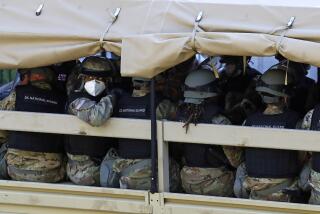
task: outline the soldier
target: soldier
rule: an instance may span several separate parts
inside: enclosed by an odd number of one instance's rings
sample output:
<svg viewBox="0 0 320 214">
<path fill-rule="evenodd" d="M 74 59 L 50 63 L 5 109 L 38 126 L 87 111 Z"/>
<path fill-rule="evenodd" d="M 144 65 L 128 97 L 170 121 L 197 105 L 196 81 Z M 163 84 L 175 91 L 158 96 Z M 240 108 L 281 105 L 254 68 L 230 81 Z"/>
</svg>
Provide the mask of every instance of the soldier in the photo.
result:
<svg viewBox="0 0 320 214">
<path fill-rule="evenodd" d="M 288 65 L 290 69 L 289 70 L 292 74 L 294 78 L 295 83 L 295 87 L 294 89 L 292 98 L 290 100 L 290 108 L 295 111 L 296 111 L 302 116 L 303 116 L 315 105 L 316 105 L 318 97 L 318 93 L 316 85 L 314 80 L 308 77 L 307 76 L 309 68 L 310 70 L 310 65 L 302 63 L 295 62 L 293 61 L 289 61 L 280 55 L 277 55 L 275 58 L 279 60 L 280 64 Z"/>
<path fill-rule="evenodd" d="M 118 154 L 107 154 L 101 166 L 101 185 L 107 187 L 119 187 L 123 189 L 128 189 L 149 190 L 151 186 L 151 153 L 150 142 L 146 140 L 130 139 L 119 139 L 118 141 L 119 145 Z M 117 102 L 117 106 L 114 110 L 114 116 L 123 118 L 144 119 L 150 119 L 150 80 L 142 78 L 133 78 L 133 90 L 132 94 L 123 91 L 123 92 L 118 91 Z M 175 192 L 179 185 L 179 169 L 176 163 L 172 159 L 170 165 L 171 183 L 170 189 Z M 171 105 L 169 101 L 162 101 L 157 108 L 157 119 L 163 119 L 176 109 Z"/>
<path fill-rule="evenodd" d="M 71 75 L 68 84 L 69 97 L 68 106 L 68 113 L 75 115 L 82 120 L 93 126 L 100 126 L 104 124 L 111 115 L 113 111 L 113 101 L 114 97 L 110 94 L 110 85 L 115 72 L 110 61 L 105 58 L 94 56 L 86 58 L 82 63 L 79 71 L 75 71 L 76 73 Z M 114 146 L 114 139 L 99 137 L 77 136 L 68 136 L 65 147 L 68 157 L 67 170 L 67 174 L 69 178 L 73 183 L 81 185 L 89 185 L 100 186 L 100 165 L 104 156 L 110 148 Z M 78 86 L 73 86 L 78 84 Z"/>
<path fill-rule="evenodd" d="M 10 132 L 8 142 L 8 150 L 6 156 L 5 155 L 7 167 L 1 166 L 1 170 L 7 168 L 8 174 L 13 180 L 24 181 L 51 182 L 58 182 L 64 179 L 65 175 L 65 169 L 62 136 L 54 134 L 35 133 L 16 131 Z M 19 70 L 21 82 L 10 95 L 0 102 L 0 110 L 6 110 L 53 113 L 63 113 L 65 104 L 59 93 L 54 89 L 54 72 L 48 67 L 28 69 Z M 0 173 L 5 174 L 6 172 Z"/>
<path fill-rule="evenodd" d="M 225 107 L 225 113 L 234 125 L 241 125 L 246 117 L 253 113 L 262 108 L 262 104 L 261 99 L 254 89 L 255 87 L 257 77 L 261 75 L 258 71 L 250 67 L 248 63 L 252 57 L 248 57 L 245 66 L 244 64 L 243 57 L 239 56 L 222 56 L 220 62 L 225 65 L 219 76 L 220 80 L 220 86 L 225 95 L 224 99 Z"/>
<path fill-rule="evenodd" d="M 221 196 L 233 196 L 234 170 L 242 161 L 242 154 L 241 149 L 232 147 L 212 145 L 190 144 L 184 144 L 182 152 L 185 164 L 181 172 L 182 187 L 186 193 Z M 218 104 L 219 97 L 221 92 L 218 86 L 218 81 L 211 71 L 202 69 L 191 72 L 185 79 L 184 101 L 184 105 L 180 106 L 178 111 L 176 120 L 184 122 L 184 126 L 188 130 L 190 124 L 204 123 L 221 124 L 228 125 L 232 123 L 226 117 L 222 115 L 223 107 Z"/>
<path fill-rule="evenodd" d="M 307 192 L 310 188 L 311 190 L 311 195 L 309 201 L 310 204 L 315 204 L 320 205 L 320 153 L 318 152 L 313 152 L 312 157 L 310 162 L 304 169 L 301 173 L 299 182 L 301 187 Z M 314 107 L 314 109 L 310 110 L 305 116 L 302 123 L 302 129 L 319 131 L 320 129 L 320 106 L 319 104 Z"/>
<path fill-rule="evenodd" d="M 297 191 L 297 177 L 301 168 L 298 151 L 288 150 L 267 149 L 255 148 L 245 148 L 245 162 L 238 167 L 234 189 L 236 197 L 245 198 L 266 200 L 288 202 L 293 198 L 288 193 Z M 282 65 L 278 65 L 271 68 L 262 75 L 257 85 L 256 90 L 261 94 L 263 101 L 267 106 L 263 113 L 261 112 L 252 115 L 247 118 L 244 124 L 246 126 L 291 129 L 295 129 L 299 118 L 299 114 L 287 108 L 293 85 L 293 76 L 288 72 L 288 68 Z"/>
<path fill-rule="evenodd" d="M 8 83 L 1 86 L 0 87 L 0 100 L 1 100 L 8 96 L 15 88 L 19 83 L 20 81 L 20 76 L 18 72 L 17 71 L 15 79 L 12 81 Z"/>
</svg>

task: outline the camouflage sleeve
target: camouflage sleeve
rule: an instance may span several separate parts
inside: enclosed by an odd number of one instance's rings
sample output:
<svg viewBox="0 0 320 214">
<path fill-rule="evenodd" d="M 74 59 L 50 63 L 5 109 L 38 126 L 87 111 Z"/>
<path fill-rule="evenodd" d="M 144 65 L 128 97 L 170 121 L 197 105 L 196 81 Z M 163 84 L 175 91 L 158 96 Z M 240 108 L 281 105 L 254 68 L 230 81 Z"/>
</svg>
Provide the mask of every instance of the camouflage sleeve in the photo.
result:
<svg viewBox="0 0 320 214">
<path fill-rule="evenodd" d="M 174 116 L 177 110 L 177 105 L 172 102 L 171 101 L 166 99 L 167 100 L 164 100 L 157 106 L 156 113 L 157 120 L 161 120 L 166 119 L 171 120 L 176 116 Z"/>
<path fill-rule="evenodd" d="M 11 111 L 15 110 L 15 107 L 16 95 L 15 91 L 12 91 L 7 97 L 0 101 L 0 110 L 6 110 Z"/>
<path fill-rule="evenodd" d="M 244 153 L 242 148 L 241 147 L 227 146 L 222 146 L 224 152 L 231 165 L 236 168 L 243 162 L 244 158 Z M 231 121 L 229 119 L 222 115 L 218 115 L 212 119 L 212 123 L 215 124 L 227 125 L 231 125 Z"/>
<path fill-rule="evenodd" d="M 311 126 L 311 122 L 314 109 L 313 111 L 313 109 L 311 110 L 307 113 L 303 119 L 301 126 L 301 129 L 308 130 L 310 130 Z"/>
<path fill-rule="evenodd" d="M 108 95 L 104 97 L 97 103 L 87 98 L 79 98 L 73 101 L 69 106 L 69 113 L 74 115 L 93 126 L 100 126 L 104 124 L 111 116 L 113 112 L 113 107 L 112 96 Z"/>
</svg>

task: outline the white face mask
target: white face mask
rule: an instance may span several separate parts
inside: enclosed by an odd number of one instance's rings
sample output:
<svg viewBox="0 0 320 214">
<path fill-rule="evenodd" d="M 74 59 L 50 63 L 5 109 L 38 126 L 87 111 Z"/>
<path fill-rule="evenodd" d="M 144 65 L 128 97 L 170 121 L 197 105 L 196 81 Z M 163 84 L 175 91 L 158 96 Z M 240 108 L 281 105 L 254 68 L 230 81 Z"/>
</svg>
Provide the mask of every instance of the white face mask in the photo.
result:
<svg viewBox="0 0 320 214">
<path fill-rule="evenodd" d="M 106 86 L 104 82 L 97 80 L 92 80 L 87 82 L 86 82 L 84 86 L 85 89 L 88 94 L 90 94 L 90 95 L 95 97 L 101 94 L 106 88 Z"/>
</svg>

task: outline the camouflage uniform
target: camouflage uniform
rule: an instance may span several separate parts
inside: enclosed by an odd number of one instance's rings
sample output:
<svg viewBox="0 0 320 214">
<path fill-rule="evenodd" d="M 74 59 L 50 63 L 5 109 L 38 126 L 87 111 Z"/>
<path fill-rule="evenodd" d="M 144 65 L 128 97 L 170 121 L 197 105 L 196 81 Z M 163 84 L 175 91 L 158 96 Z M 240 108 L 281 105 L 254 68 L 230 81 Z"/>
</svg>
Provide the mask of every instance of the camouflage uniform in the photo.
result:
<svg viewBox="0 0 320 214">
<path fill-rule="evenodd" d="M 283 178 L 279 179 L 271 178 L 261 178 L 249 177 L 247 174 L 245 163 L 242 163 L 238 168 L 236 174 L 236 178 L 234 186 L 234 192 L 237 198 L 247 198 L 259 200 L 279 201 L 284 202 L 290 202 L 291 196 L 285 192 L 289 191 L 299 191 L 298 182 L 297 178 L 290 179 L 292 178 Z M 265 114 L 278 114 L 284 112 L 277 108 L 268 108 L 265 110 Z"/>
<path fill-rule="evenodd" d="M 302 186 L 304 191 L 309 191 L 311 188 L 311 195 L 309 201 L 310 204 L 315 204 L 320 205 L 320 173 L 316 171 L 314 171 L 311 167 L 311 163 L 309 163 L 309 164 L 305 166 L 305 170 L 302 171 L 300 175 L 300 183 L 304 184 L 306 185 L 300 185 Z M 314 110 L 312 108 L 305 116 L 302 122 L 301 127 L 301 128 L 306 130 L 310 130 L 311 126 L 311 123 Z"/>
<path fill-rule="evenodd" d="M 69 104 L 68 112 L 73 115 L 77 116 L 78 118 L 91 125 L 97 127 L 102 125 L 110 118 L 113 111 L 113 100 L 112 95 L 107 95 L 101 98 L 100 102 L 96 102 L 87 98 L 83 97 L 78 98 Z M 67 153 L 68 158 L 67 167 L 67 174 L 70 180 L 76 184 L 83 185 L 89 185 L 100 186 L 100 165 L 89 156 L 87 155 L 75 155 Z M 70 81 L 75 81 L 75 74 L 71 74 L 68 80 L 67 86 L 69 94 L 74 87 Z"/>
<path fill-rule="evenodd" d="M 113 109 L 112 96 L 108 95 L 104 97 L 97 103 L 87 98 L 79 98 L 73 101 L 69 106 L 69 113 L 74 115 L 93 126 L 100 126 L 106 122 L 110 117 L 112 113 Z"/>
<path fill-rule="evenodd" d="M 15 109 L 15 105 L 16 95 L 15 91 L 12 91 L 9 95 L 9 96 L 5 98 L 1 101 L 0 102 L 0 109 L 3 110 L 13 111 Z"/>
<path fill-rule="evenodd" d="M 8 148 L 7 140 L 8 142 L 8 135 L 7 131 L 1 130 L 0 129 L 1 134 L 0 138 L 1 142 L 0 155 L 0 178 L 3 179 L 9 179 L 9 175 L 8 174 L 6 158 L 5 156 L 7 152 Z M 12 91 L 10 94 L 1 101 L 0 102 L 0 110 L 7 110 L 12 111 L 15 109 L 15 105 L 16 95 L 15 91 Z"/>
<path fill-rule="evenodd" d="M 11 148 L 7 148 L 7 143 L 3 143 L 0 149 L 0 175 L 5 179 L 12 178 L 13 180 L 24 181 L 51 182 L 57 182 L 62 180 L 65 176 L 65 163 L 63 155 L 58 153 L 51 153 L 37 152 L 25 151 Z M 9 96 L 4 99 L 0 102 L 0 110 L 7 110 L 11 111 L 15 110 L 16 92 L 12 91 Z M 44 89 L 51 89 L 51 86 L 46 83 L 42 82 L 30 82 L 33 86 Z M 5 140 L 2 142 L 7 142 L 7 136 L 5 133 L 4 138 L 2 135 L 0 140 Z M 33 71 L 37 73 L 37 70 Z"/>
<path fill-rule="evenodd" d="M 284 178 L 284 179 L 259 178 L 249 177 L 247 174 L 245 164 L 243 163 L 238 167 L 236 175 L 236 179 L 234 187 L 234 191 L 235 195 L 239 198 L 247 198 L 259 200 L 279 201 L 284 202 L 290 202 L 290 196 L 283 191 L 284 189 L 296 191 L 298 188 L 297 179 L 288 179 Z"/>
<path fill-rule="evenodd" d="M 7 172 L 7 164 L 5 158 L 6 152 L 7 154 L 8 140 L 8 135 L 7 131 L 1 130 L 0 131 L 0 178 L 4 179 L 8 179 L 9 177 L 9 176 Z"/>
<path fill-rule="evenodd" d="M 151 186 L 151 159 L 125 159 L 118 157 L 116 151 L 111 148 L 108 152 L 101 165 L 100 173 L 100 177 L 101 185 L 107 187 L 111 187 L 125 189 L 146 190 L 150 190 Z M 180 190 L 180 182 L 181 184 L 180 175 L 180 168 L 177 162 L 170 158 L 169 166 L 170 182 L 170 191 L 177 192 Z"/>
<path fill-rule="evenodd" d="M 83 185 L 90 185 L 99 186 L 100 184 L 100 166 L 92 160 L 89 156 L 85 155 L 74 155 L 67 153 L 68 159 L 67 166 L 67 170 L 66 168 L 68 178 L 74 183 L 76 184 Z"/>
<path fill-rule="evenodd" d="M 185 192 L 193 194 L 198 194 L 218 196 L 233 196 L 233 188 L 235 176 L 233 171 L 225 167 L 216 168 L 212 168 L 192 167 L 184 166 L 181 172 L 181 176 L 182 186 Z M 222 146 L 224 152 L 230 164 L 235 168 L 239 166 L 243 160 L 243 152 L 241 148 L 234 147 L 230 146 Z M 221 115 L 218 115 L 212 119 L 212 123 L 215 124 L 230 125 L 231 123 L 227 118 Z"/>
<path fill-rule="evenodd" d="M 21 181 L 49 182 L 58 182 L 64 179 L 65 175 L 64 156 L 61 154 L 26 151 L 15 149 L 10 149 L 9 147 L 6 157 L 7 162 L 8 166 L 8 173 L 10 177 L 14 180 Z"/>
<path fill-rule="evenodd" d="M 148 190 L 151 188 L 151 159 L 126 159 L 120 158 L 114 150 L 110 150 L 107 154 L 103 161 L 101 165 L 100 173 L 100 177 L 101 185 L 107 187 L 119 187 L 123 189 L 127 189 Z M 177 162 L 170 158 L 169 168 L 170 172 L 170 191 L 179 191 L 180 187 L 180 168 Z M 157 119 L 166 119 L 175 113 L 176 107 L 171 101 L 167 100 L 163 100 L 158 106 L 156 110 Z"/>
</svg>

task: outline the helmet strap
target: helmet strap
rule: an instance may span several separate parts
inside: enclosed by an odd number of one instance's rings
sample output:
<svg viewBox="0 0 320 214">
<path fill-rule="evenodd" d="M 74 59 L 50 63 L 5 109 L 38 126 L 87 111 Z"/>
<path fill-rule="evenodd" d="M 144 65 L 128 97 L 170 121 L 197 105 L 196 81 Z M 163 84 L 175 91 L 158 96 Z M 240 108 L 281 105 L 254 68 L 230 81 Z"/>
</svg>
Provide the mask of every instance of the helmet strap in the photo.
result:
<svg viewBox="0 0 320 214">
<path fill-rule="evenodd" d="M 247 56 L 243 56 L 243 75 L 247 74 L 246 73 L 247 63 Z"/>
<path fill-rule="evenodd" d="M 216 79 L 219 79 L 219 73 L 213 62 L 213 58 L 211 57 L 210 61 L 210 65 L 212 69 Z"/>
<path fill-rule="evenodd" d="M 288 76 L 289 62 L 291 61 L 287 60 L 286 72 L 285 79 L 285 84 L 287 87 L 288 83 Z"/>
</svg>

